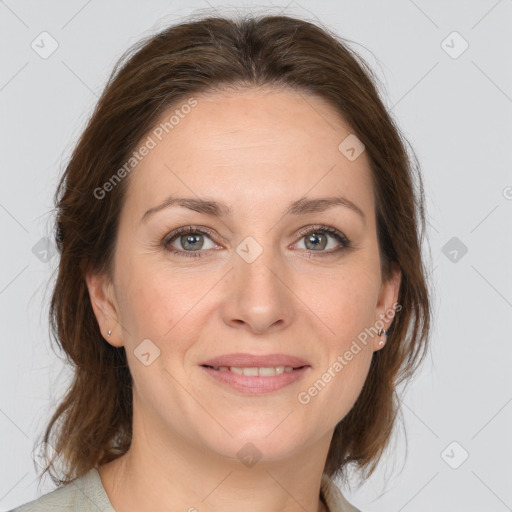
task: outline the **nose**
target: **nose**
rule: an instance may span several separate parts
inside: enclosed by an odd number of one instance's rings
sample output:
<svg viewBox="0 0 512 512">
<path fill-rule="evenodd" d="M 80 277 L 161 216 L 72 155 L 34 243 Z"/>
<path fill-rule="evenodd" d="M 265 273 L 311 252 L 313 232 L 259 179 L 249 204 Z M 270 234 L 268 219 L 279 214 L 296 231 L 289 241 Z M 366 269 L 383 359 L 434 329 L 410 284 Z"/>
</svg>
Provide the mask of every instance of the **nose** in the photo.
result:
<svg viewBox="0 0 512 512">
<path fill-rule="evenodd" d="M 291 274 L 272 249 L 265 249 L 254 261 L 250 262 L 237 254 L 233 257 L 233 269 L 226 277 L 225 295 L 222 305 L 222 316 L 227 326 L 247 330 L 255 334 L 273 333 L 286 328 L 292 323 L 296 312 L 295 303 L 296 299 L 290 284 Z"/>
</svg>

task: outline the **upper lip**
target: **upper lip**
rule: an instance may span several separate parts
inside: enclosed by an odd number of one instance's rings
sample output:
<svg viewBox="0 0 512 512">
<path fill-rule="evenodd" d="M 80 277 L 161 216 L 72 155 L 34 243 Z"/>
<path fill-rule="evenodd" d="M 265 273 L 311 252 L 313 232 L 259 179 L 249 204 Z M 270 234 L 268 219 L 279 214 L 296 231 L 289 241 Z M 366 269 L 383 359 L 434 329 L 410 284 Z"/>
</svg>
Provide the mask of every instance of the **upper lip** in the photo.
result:
<svg viewBox="0 0 512 512">
<path fill-rule="evenodd" d="M 282 354 L 254 355 L 243 353 L 233 353 L 216 357 L 208 360 L 201 363 L 202 366 L 208 366 L 219 367 L 223 366 L 230 367 L 270 367 L 287 366 L 296 368 L 303 366 L 310 366 L 304 360 L 298 357 Z"/>
</svg>

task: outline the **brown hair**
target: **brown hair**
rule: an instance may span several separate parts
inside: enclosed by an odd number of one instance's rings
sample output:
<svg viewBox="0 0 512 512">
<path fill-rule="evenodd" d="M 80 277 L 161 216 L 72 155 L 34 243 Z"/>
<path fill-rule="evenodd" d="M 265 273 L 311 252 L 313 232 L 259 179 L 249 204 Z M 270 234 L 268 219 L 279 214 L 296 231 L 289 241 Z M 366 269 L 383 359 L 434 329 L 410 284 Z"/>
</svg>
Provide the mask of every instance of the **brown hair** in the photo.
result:
<svg viewBox="0 0 512 512">
<path fill-rule="evenodd" d="M 423 187 L 416 157 L 407 155 L 406 142 L 378 95 L 375 77 L 368 65 L 338 36 L 310 22 L 286 16 L 247 16 L 236 19 L 205 17 L 174 25 L 134 45 L 117 63 L 61 178 L 55 197 L 57 211 L 56 238 L 61 257 L 50 307 L 50 325 L 53 337 L 74 368 L 73 381 L 47 426 L 43 441 L 50 444 L 55 452 L 42 474 L 49 471 L 55 483 L 64 484 L 124 454 L 130 447 L 132 431 L 132 381 L 124 349 L 113 347 L 104 340 L 94 315 L 84 276 L 89 269 L 110 274 L 119 217 L 129 177 L 122 180 L 99 200 L 93 192 L 104 185 L 124 163 L 165 110 L 196 93 L 247 87 L 285 87 L 322 97 L 343 117 L 366 148 L 371 165 L 376 203 L 376 216 L 383 280 L 389 279 L 392 265 L 401 268 L 402 278 L 398 303 L 403 307 L 393 320 L 385 349 L 374 352 L 368 377 L 353 408 L 336 426 L 325 465 L 326 474 L 345 478 L 350 462 L 368 477 L 374 470 L 391 435 L 399 407 L 396 390 L 397 384 L 408 379 L 425 356 L 431 320 L 430 301 L 421 249 L 425 226 Z M 63 479 L 53 474 L 57 458 L 61 458 Z"/>
</svg>

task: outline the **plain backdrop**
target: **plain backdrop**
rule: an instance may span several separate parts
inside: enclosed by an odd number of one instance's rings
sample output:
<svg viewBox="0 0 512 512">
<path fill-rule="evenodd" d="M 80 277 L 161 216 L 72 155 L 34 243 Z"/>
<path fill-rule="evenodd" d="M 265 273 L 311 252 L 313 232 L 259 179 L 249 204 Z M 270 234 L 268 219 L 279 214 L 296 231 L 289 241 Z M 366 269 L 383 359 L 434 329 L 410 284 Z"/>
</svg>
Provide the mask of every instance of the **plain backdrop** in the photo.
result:
<svg viewBox="0 0 512 512">
<path fill-rule="evenodd" d="M 0 0 L 0 173 L 0 226 L 1 230 L 0 301 L 1 348 L 0 369 L 0 510 L 8 510 L 54 488 L 47 479 L 38 488 L 34 447 L 70 376 L 49 342 L 47 317 L 49 284 L 58 259 L 48 242 L 53 196 L 57 181 L 116 60 L 131 44 L 167 25 L 200 11 L 223 14 L 250 12 L 295 15 L 319 23 L 352 41 L 351 45 L 373 68 L 383 84 L 382 97 L 414 148 L 422 166 L 428 210 L 428 242 L 424 248 L 435 293 L 435 317 L 431 354 L 401 398 L 404 427 L 398 431 L 377 472 L 360 487 L 342 488 L 347 498 L 364 512 L 405 512 L 512 511 L 512 383 L 511 370 L 512 294 L 512 178 L 510 153 L 512 129 L 512 0 L 452 1 L 398 0 L 374 1 L 306 0 L 276 3 L 156 0 L 146 1 L 26 1 Z"/>
</svg>

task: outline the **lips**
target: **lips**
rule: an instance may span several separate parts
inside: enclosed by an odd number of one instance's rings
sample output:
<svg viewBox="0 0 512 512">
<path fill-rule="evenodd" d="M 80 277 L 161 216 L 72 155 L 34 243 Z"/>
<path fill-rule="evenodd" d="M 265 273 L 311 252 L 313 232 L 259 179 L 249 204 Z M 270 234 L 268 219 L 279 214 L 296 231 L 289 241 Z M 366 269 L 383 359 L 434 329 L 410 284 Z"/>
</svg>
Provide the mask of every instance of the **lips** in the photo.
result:
<svg viewBox="0 0 512 512">
<path fill-rule="evenodd" d="M 262 369 L 267 373 L 270 368 L 258 368 L 246 367 L 243 374 L 239 373 L 240 368 L 233 372 L 234 367 L 228 369 L 224 366 L 216 370 L 208 365 L 201 365 L 200 368 L 210 378 L 215 382 L 226 388 L 233 390 L 244 395 L 258 395 L 275 392 L 294 384 L 305 378 L 312 369 L 309 365 L 296 368 L 286 367 L 287 371 L 271 376 L 269 375 L 260 375 Z M 251 370 L 249 375 L 244 374 L 246 370 Z M 255 376 L 252 370 L 256 370 L 259 375 Z"/>
<path fill-rule="evenodd" d="M 205 361 L 200 364 L 201 366 L 220 367 L 236 367 L 240 368 L 259 367 L 286 367 L 299 368 L 305 366 L 310 366 L 306 361 L 298 357 L 289 355 L 281 354 L 254 355 L 243 353 L 233 353 L 216 357 Z"/>
</svg>

